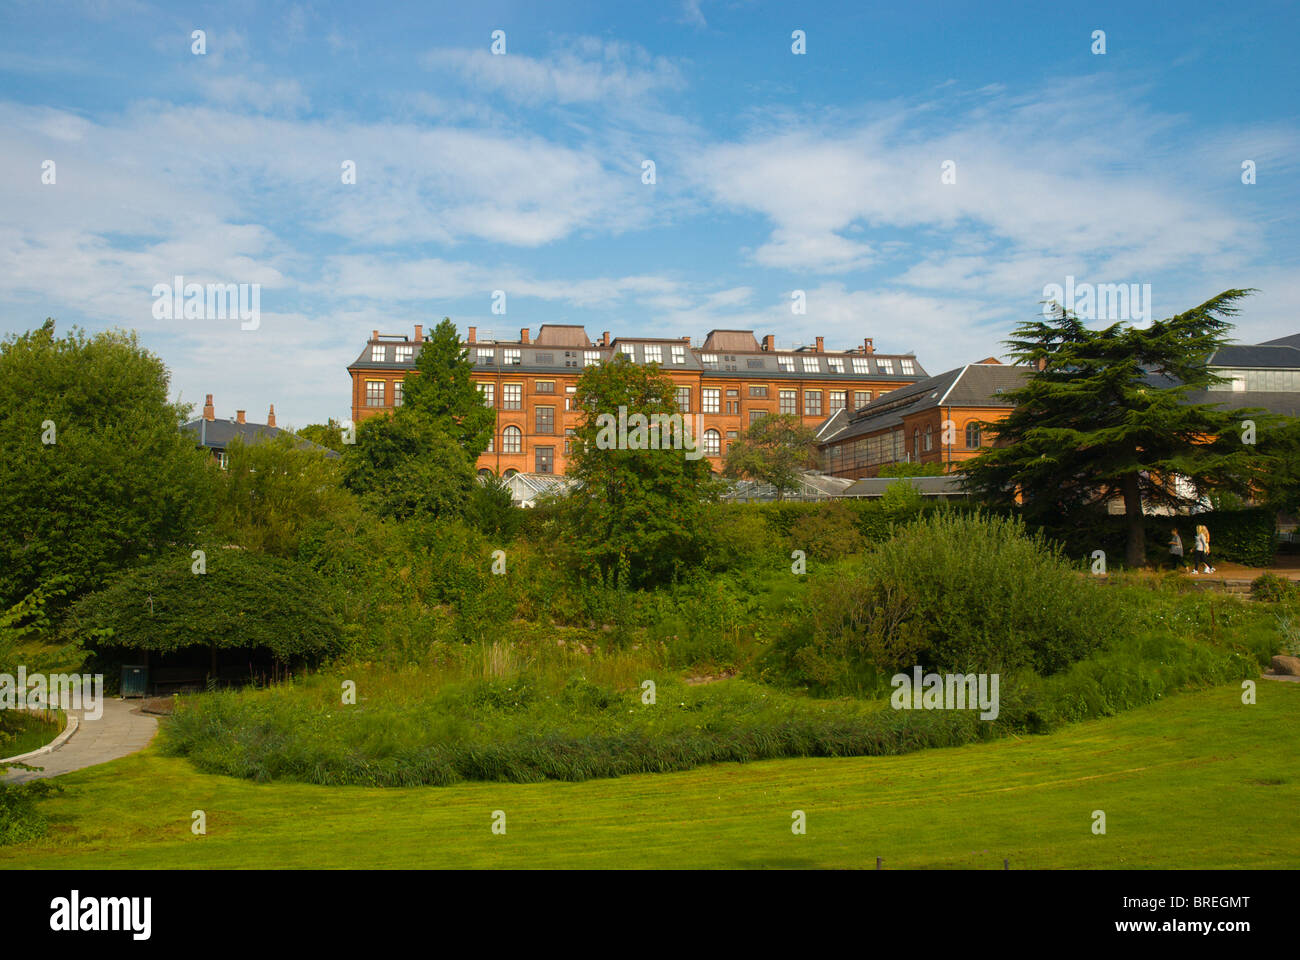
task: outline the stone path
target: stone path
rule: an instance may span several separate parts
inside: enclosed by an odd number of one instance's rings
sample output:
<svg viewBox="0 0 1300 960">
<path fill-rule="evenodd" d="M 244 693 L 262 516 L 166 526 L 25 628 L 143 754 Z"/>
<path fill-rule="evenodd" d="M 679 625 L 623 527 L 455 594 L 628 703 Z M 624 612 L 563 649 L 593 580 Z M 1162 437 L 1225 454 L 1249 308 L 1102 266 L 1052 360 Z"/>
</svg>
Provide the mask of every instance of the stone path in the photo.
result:
<svg viewBox="0 0 1300 960">
<path fill-rule="evenodd" d="M 63 743 L 51 751 L 30 756 L 22 762 L 44 769 L 35 771 L 9 769 L 0 775 L 12 782 L 21 782 L 37 778 L 51 777 L 107 762 L 143 749 L 152 739 L 157 729 L 157 719 L 140 712 L 138 699 L 130 701 L 113 698 L 105 698 L 102 715 L 98 720 L 86 718 L 83 711 L 69 711 L 70 716 L 79 720 L 77 730 Z"/>
</svg>

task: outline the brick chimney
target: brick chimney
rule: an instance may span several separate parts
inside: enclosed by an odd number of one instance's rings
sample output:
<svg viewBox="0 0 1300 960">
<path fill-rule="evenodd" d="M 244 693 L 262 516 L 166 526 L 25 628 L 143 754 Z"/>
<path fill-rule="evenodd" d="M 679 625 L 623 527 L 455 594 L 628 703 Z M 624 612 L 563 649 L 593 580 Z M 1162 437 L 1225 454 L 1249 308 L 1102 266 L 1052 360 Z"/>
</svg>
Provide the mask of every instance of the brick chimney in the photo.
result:
<svg viewBox="0 0 1300 960">
<path fill-rule="evenodd" d="M 273 404 L 271 404 L 269 410 L 267 420 L 267 425 L 270 427 L 276 427 L 276 418 Z"/>
<path fill-rule="evenodd" d="M 207 394 L 205 404 L 203 410 L 203 420 L 212 421 L 215 419 L 215 415 L 212 394 Z"/>
<path fill-rule="evenodd" d="M 246 411 L 241 409 L 236 411 L 236 422 L 239 424 L 245 424 L 245 415 Z"/>
<path fill-rule="evenodd" d="M 864 338 L 863 353 L 869 356 L 874 354 L 873 338 Z"/>
<path fill-rule="evenodd" d="M 610 332 L 605 330 L 602 334 L 601 340 L 600 342 L 602 347 L 608 347 L 610 339 Z"/>
<path fill-rule="evenodd" d="M 770 334 L 763 337 L 762 346 L 762 350 L 769 352 L 775 351 L 775 336 Z"/>
<path fill-rule="evenodd" d="M 528 328 L 521 328 L 520 335 L 520 340 L 522 344 L 530 344 L 530 332 Z"/>
<path fill-rule="evenodd" d="M 372 341 L 377 341 L 379 338 L 379 331 L 375 328 L 372 332 Z"/>
<path fill-rule="evenodd" d="M 423 324 L 417 324 L 414 328 L 414 343 L 420 343 L 423 341 Z"/>
<path fill-rule="evenodd" d="M 476 326 L 469 326 L 467 329 L 467 343 L 476 343 L 477 330 Z"/>
<path fill-rule="evenodd" d="M 817 353 L 824 353 L 824 336 L 817 336 L 815 339 Z"/>
</svg>

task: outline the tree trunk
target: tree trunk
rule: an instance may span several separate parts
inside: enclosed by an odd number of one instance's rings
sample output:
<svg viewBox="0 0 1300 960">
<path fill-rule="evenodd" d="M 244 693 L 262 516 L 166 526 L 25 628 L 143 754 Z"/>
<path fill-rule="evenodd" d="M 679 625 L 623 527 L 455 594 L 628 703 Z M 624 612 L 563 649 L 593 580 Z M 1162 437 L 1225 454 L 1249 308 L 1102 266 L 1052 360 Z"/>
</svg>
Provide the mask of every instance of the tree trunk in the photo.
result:
<svg viewBox="0 0 1300 960">
<path fill-rule="evenodd" d="M 1126 565 L 1134 570 L 1145 566 L 1146 557 L 1142 502 L 1138 474 L 1130 473 L 1123 478 L 1123 496 L 1125 505 L 1127 533 Z"/>
</svg>

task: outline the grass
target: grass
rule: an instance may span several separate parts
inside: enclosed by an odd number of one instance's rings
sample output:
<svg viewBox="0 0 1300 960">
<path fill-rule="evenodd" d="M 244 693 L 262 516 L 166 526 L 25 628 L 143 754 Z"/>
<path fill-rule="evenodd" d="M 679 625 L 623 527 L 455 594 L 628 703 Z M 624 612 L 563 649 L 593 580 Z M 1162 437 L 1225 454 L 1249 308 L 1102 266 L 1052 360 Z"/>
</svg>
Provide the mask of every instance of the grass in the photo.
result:
<svg viewBox="0 0 1300 960">
<path fill-rule="evenodd" d="M 685 868 L 798 867 L 872 868 L 880 855 L 888 868 L 1001 868 L 1004 856 L 1014 868 L 1294 868 L 1300 865 L 1300 840 L 1293 829 L 1300 788 L 1293 747 L 1300 732 L 1300 685 L 1259 681 L 1257 705 L 1243 706 L 1235 684 L 1184 694 L 1113 717 L 1069 726 L 1055 733 L 890 757 L 777 760 L 575 783 L 463 783 L 437 788 L 327 787 L 296 783 L 261 784 L 198 772 L 184 759 L 162 756 L 156 749 L 61 778 L 66 792 L 41 804 L 52 825 L 46 839 L 0 849 L 0 868 L 431 868 Z M 192 836 L 189 817 L 196 808 L 207 812 L 207 836 Z M 792 810 L 806 811 L 808 834 L 796 837 L 789 829 Z M 1108 834 L 1092 835 L 1092 811 L 1106 811 Z M 490 833 L 494 810 L 507 812 L 507 835 Z"/>
<path fill-rule="evenodd" d="M 57 737 L 63 730 L 66 725 L 66 717 L 60 710 L 50 714 L 49 722 L 41 715 L 23 715 L 14 711 L 8 719 L 11 728 L 8 732 L 15 738 L 0 741 L 0 757 L 20 756 L 43 747 Z"/>
</svg>

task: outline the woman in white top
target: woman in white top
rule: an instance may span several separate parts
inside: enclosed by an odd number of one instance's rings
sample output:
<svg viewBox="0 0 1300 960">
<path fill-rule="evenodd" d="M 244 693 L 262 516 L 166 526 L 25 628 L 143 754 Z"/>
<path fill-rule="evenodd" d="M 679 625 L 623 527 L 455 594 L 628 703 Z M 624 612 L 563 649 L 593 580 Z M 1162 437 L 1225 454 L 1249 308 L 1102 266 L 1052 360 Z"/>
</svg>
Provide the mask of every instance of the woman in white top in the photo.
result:
<svg viewBox="0 0 1300 960">
<path fill-rule="evenodd" d="M 1211 566 L 1208 559 L 1210 550 L 1210 535 L 1207 527 L 1202 524 L 1198 524 L 1195 529 L 1196 533 L 1195 546 L 1193 557 L 1193 574 L 1198 573 L 1200 565 L 1204 564 L 1206 574 L 1215 573 L 1215 568 Z"/>
</svg>

